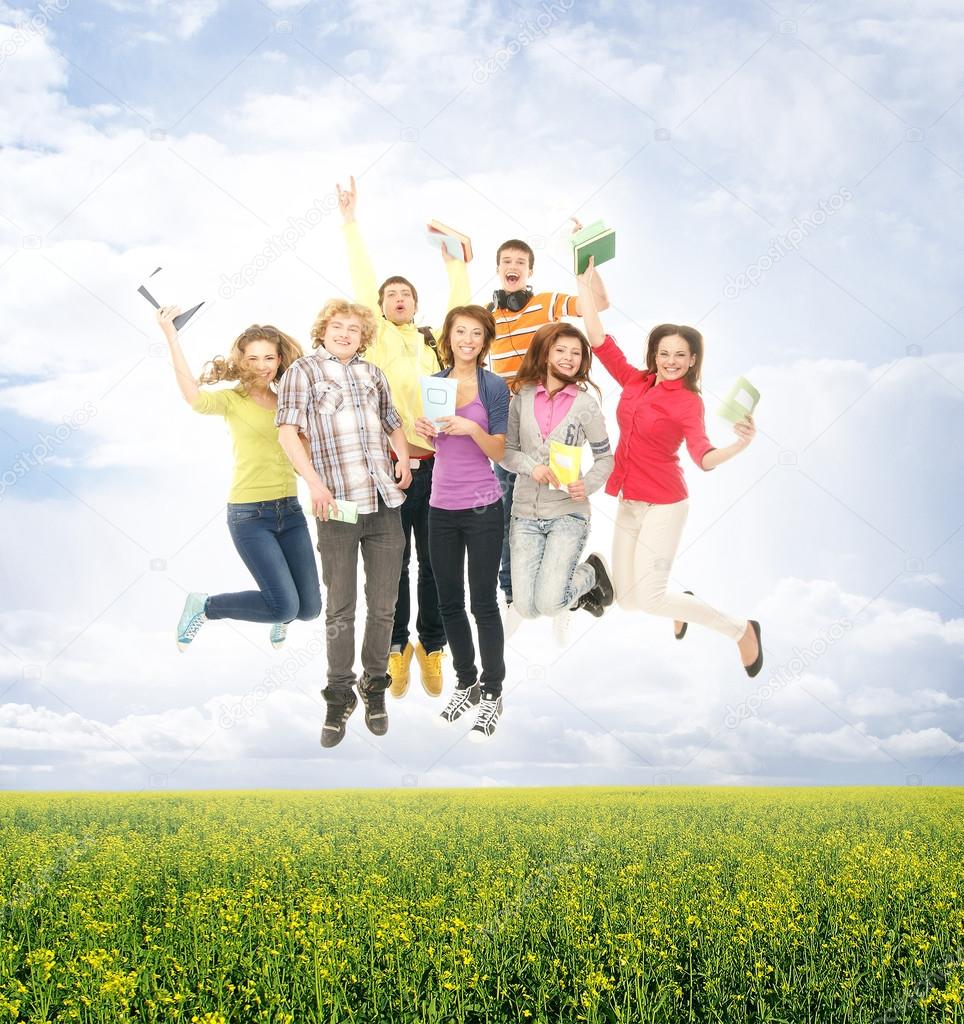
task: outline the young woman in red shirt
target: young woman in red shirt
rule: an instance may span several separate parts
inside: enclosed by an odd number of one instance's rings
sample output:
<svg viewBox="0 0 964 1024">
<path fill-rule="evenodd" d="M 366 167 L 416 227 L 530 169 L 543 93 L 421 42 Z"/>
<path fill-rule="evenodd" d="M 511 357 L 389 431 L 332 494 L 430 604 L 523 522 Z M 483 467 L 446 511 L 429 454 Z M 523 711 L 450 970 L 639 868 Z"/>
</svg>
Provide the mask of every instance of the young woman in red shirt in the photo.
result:
<svg viewBox="0 0 964 1024">
<path fill-rule="evenodd" d="M 688 513 L 688 494 L 677 452 L 684 440 L 693 462 L 709 471 L 743 451 L 755 436 L 755 426 L 750 416 L 735 425 L 736 441 L 724 448 L 714 448 L 705 434 L 703 403 L 699 391 L 704 339 L 695 328 L 672 324 L 660 324 L 649 333 L 645 371 L 632 366 L 613 338 L 605 334 L 589 288 L 594 266 L 591 260 L 586 272 L 578 277 L 580 304 L 587 333 L 595 355 L 623 390 L 617 408 L 619 438 L 615 454 L 615 467 L 607 483 L 606 492 L 619 498 L 612 563 L 617 603 L 626 610 L 640 610 L 676 620 L 674 633 L 681 640 L 690 621 L 720 632 L 736 641 L 747 675 L 756 677 L 763 665 L 760 623 L 718 611 L 688 592 L 667 592 L 667 584 Z"/>
</svg>

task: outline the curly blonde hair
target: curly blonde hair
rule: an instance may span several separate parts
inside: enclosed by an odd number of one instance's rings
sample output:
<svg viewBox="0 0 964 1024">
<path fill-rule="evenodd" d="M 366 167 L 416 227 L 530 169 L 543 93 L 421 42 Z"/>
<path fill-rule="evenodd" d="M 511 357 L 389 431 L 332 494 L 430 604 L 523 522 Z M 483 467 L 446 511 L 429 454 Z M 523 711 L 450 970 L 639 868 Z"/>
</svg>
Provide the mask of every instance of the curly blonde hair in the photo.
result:
<svg viewBox="0 0 964 1024">
<path fill-rule="evenodd" d="M 243 366 L 244 353 L 248 344 L 254 341 L 265 341 L 275 344 L 279 359 L 278 370 L 270 385 L 275 385 L 290 365 L 304 354 L 302 348 L 291 336 L 271 325 L 260 325 L 254 324 L 244 330 L 234 341 L 226 357 L 217 356 L 205 364 L 197 382 L 202 385 L 216 383 L 220 381 L 238 381 L 238 391 L 245 395 L 255 379 L 254 375 L 246 372 Z"/>
<path fill-rule="evenodd" d="M 314 321 L 310 331 L 313 349 L 323 346 L 324 336 L 330 321 L 336 317 L 354 317 L 360 321 L 362 338 L 358 350 L 359 355 L 364 352 L 373 339 L 377 329 L 375 318 L 370 309 L 358 303 L 353 303 L 341 298 L 332 298 L 326 302 Z"/>
</svg>

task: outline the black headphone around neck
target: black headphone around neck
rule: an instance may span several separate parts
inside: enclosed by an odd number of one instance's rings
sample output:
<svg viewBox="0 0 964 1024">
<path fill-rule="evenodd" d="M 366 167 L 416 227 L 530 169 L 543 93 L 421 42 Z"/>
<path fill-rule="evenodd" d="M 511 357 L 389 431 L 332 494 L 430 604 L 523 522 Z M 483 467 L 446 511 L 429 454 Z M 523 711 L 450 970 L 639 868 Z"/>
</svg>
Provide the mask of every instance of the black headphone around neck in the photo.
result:
<svg viewBox="0 0 964 1024">
<path fill-rule="evenodd" d="M 524 291 L 518 290 L 510 292 L 500 289 L 493 292 L 492 309 L 504 309 L 513 312 L 521 311 L 533 296 L 532 286 L 527 286 Z"/>
</svg>

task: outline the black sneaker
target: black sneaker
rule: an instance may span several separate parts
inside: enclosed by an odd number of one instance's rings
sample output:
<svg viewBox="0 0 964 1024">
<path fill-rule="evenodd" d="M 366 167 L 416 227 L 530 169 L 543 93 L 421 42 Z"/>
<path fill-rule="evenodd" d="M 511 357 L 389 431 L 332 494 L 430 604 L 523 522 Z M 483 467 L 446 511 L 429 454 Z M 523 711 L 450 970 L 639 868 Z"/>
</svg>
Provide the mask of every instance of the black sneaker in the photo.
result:
<svg viewBox="0 0 964 1024">
<path fill-rule="evenodd" d="M 608 567 L 602 555 L 593 552 L 587 557 L 586 562 L 593 567 L 596 575 L 596 582 L 594 587 L 590 592 L 602 609 L 608 608 L 614 602 L 614 588 Z"/>
<path fill-rule="evenodd" d="M 436 723 L 444 726 L 455 722 L 474 706 L 480 703 L 481 693 L 478 683 L 474 683 L 472 686 L 463 689 L 457 688 L 444 709 L 435 719 Z"/>
<path fill-rule="evenodd" d="M 358 685 L 358 692 L 365 706 L 365 722 L 370 732 L 378 736 L 384 736 L 388 730 L 388 718 L 385 700 L 385 691 L 390 681 L 386 676 L 381 679 L 363 676 Z"/>
<path fill-rule="evenodd" d="M 573 610 L 585 610 L 595 617 L 601 617 L 604 613 L 605 609 L 601 606 L 595 596 L 593 591 L 589 591 L 579 599 Z"/>
<path fill-rule="evenodd" d="M 358 704 L 357 698 L 353 690 L 337 691 L 333 694 L 328 689 L 321 691 L 327 702 L 327 710 L 326 719 L 321 732 L 321 747 L 330 748 L 336 746 L 345 737 L 346 723 Z"/>
<path fill-rule="evenodd" d="M 483 695 L 480 702 L 475 724 L 469 734 L 470 741 L 483 742 L 492 737 L 498 724 L 503 708 L 501 696 Z"/>
</svg>

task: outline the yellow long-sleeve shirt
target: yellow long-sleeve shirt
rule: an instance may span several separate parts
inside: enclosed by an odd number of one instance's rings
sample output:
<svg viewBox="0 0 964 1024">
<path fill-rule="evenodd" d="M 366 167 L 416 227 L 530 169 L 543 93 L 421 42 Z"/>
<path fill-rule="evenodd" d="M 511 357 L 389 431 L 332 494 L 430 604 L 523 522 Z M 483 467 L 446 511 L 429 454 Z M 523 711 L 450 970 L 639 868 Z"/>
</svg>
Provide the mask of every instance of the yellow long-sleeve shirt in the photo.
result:
<svg viewBox="0 0 964 1024">
<path fill-rule="evenodd" d="M 373 267 L 356 222 L 343 224 L 355 301 L 371 308 L 378 328 L 375 339 L 366 349 L 363 358 L 379 367 L 387 376 L 393 403 L 403 422 L 404 431 L 410 444 L 425 449 L 426 441 L 413 431 L 415 420 L 422 415 L 422 405 L 420 377 L 438 372 L 439 366 L 434 352 L 413 323 L 397 325 L 384 316 L 378 302 L 378 287 Z M 447 309 L 472 302 L 466 264 L 460 260 L 452 260 L 445 263 L 449 279 L 449 297 Z M 437 339 L 441 330 L 432 329 Z"/>
</svg>

